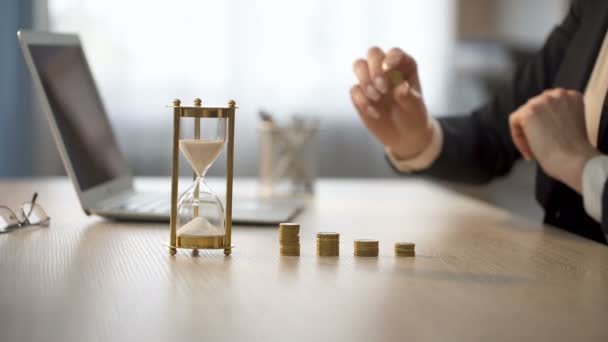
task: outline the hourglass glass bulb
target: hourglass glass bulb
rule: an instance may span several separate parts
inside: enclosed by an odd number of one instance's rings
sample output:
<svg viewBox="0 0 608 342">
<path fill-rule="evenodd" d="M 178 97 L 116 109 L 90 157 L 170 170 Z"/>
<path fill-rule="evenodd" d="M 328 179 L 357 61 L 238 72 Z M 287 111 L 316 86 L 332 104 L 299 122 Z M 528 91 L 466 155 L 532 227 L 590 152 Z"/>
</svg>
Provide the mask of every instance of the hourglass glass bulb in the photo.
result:
<svg viewBox="0 0 608 342">
<path fill-rule="evenodd" d="M 191 166 L 196 175 L 200 177 L 215 160 L 222 150 L 224 142 L 223 140 L 202 140 L 191 139 L 187 140 L 180 140 L 179 147 L 184 156 Z"/>
</svg>

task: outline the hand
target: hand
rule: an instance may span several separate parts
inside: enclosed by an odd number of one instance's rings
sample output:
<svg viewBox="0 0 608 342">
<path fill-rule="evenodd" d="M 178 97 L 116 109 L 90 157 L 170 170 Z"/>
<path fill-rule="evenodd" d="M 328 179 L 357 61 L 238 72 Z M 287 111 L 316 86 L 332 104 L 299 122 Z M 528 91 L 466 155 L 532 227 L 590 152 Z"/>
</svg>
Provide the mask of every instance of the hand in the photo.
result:
<svg viewBox="0 0 608 342">
<path fill-rule="evenodd" d="M 509 119 L 512 138 L 517 148 L 527 160 L 535 159 L 547 174 L 581 193 L 583 168 L 588 160 L 601 153 L 590 144 L 587 134 L 585 120 L 583 96 L 578 91 L 559 89 L 553 89 L 546 91 L 530 100 L 511 115 Z"/>
<path fill-rule="evenodd" d="M 372 47 L 368 51 L 367 60 L 359 59 L 354 64 L 354 71 L 360 83 L 351 88 L 350 94 L 353 102 L 366 126 L 378 139 L 382 144 L 389 148 L 396 157 L 402 159 L 408 159 L 414 157 L 423 151 L 431 143 L 433 130 L 429 122 L 426 107 L 422 98 L 416 63 L 414 59 L 398 48 L 393 48 L 385 54 L 382 50 L 376 47 Z M 401 73 L 403 81 L 394 87 L 390 84 L 386 72 L 396 70 Z"/>
</svg>

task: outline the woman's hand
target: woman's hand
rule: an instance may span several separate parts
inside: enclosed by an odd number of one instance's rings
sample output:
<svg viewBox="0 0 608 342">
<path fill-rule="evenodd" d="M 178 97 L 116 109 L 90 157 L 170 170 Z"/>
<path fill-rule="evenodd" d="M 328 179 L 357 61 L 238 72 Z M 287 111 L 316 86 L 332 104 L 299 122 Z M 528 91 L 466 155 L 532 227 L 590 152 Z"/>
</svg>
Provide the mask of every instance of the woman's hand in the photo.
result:
<svg viewBox="0 0 608 342">
<path fill-rule="evenodd" d="M 583 169 L 588 160 L 601 153 L 588 141 L 586 129 L 583 96 L 577 91 L 561 89 L 550 89 L 531 99 L 516 111 L 510 115 L 510 128 L 513 141 L 526 160 L 535 159 L 547 174 L 581 193 Z"/>
<path fill-rule="evenodd" d="M 417 156 L 429 145 L 432 139 L 433 131 L 428 118 L 426 107 L 421 95 L 421 89 L 415 60 L 410 56 L 398 48 L 394 48 L 385 53 L 379 48 L 373 47 L 368 50 L 367 59 L 359 59 L 354 64 L 354 71 L 359 83 L 351 87 L 350 96 L 368 130 L 374 134 L 382 144 L 389 148 L 398 159 L 408 159 Z M 395 69 L 401 74 L 403 80 L 397 85 L 392 85 L 387 74 Z"/>
</svg>

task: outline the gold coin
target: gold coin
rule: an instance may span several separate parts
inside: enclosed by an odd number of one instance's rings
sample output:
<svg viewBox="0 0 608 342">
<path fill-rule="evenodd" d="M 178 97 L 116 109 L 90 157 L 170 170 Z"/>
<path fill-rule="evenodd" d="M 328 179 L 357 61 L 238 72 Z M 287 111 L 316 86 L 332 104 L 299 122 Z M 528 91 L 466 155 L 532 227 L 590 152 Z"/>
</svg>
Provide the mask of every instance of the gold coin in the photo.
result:
<svg viewBox="0 0 608 342">
<path fill-rule="evenodd" d="M 354 241 L 354 244 L 360 246 L 366 246 L 375 245 L 379 245 L 379 241 L 378 240 L 366 239 L 359 239 Z"/>
<path fill-rule="evenodd" d="M 300 245 L 284 245 L 280 246 L 280 249 L 284 250 L 295 249 L 299 249 L 300 247 Z"/>
<path fill-rule="evenodd" d="M 399 85 L 403 80 L 403 78 L 401 72 L 397 70 L 393 69 L 386 73 L 392 87 L 395 87 Z"/>
<path fill-rule="evenodd" d="M 278 235 L 281 237 L 284 238 L 299 238 L 299 234 L 286 234 L 282 233 Z"/>
<path fill-rule="evenodd" d="M 317 238 L 330 239 L 335 238 L 339 238 L 339 233 L 331 232 L 318 232 L 317 234 Z"/>
</svg>

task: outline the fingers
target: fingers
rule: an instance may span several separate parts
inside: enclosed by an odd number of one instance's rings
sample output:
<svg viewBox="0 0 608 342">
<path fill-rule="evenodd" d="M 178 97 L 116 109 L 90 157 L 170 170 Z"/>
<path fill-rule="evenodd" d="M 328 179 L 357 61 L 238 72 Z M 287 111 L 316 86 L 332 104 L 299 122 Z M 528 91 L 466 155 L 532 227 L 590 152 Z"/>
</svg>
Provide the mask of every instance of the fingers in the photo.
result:
<svg viewBox="0 0 608 342">
<path fill-rule="evenodd" d="M 400 49 L 398 48 L 393 48 L 387 52 L 386 56 L 382 65 L 383 71 L 388 71 L 394 69 L 400 71 L 405 79 L 408 79 L 413 76 L 417 74 L 417 65 L 415 60 L 409 55 Z"/>
<path fill-rule="evenodd" d="M 527 160 L 547 157 L 543 154 L 535 156 L 531 147 L 534 146 L 536 150 L 545 147 L 548 137 L 562 136 L 554 132 L 562 132 L 566 130 L 570 133 L 569 137 L 564 139 L 568 140 L 568 145 L 572 145 L 577 138 L 587 141 L 586 127 L 584 119 L 584 102 L 582 94 L 578 91 L 559 88 L 545 90 L 539 95 L 530 99 L 509 117 L 509 122 L 512 139 L 515 145 L 522 155 Z M 571 132 L 581 132 L 579 136 Z"/>
<path fill-rule="evenodd" d="M 368 50 L 368 55 L 367 57 L 370 75 L 372 82 L 374 86 L 380 93 L 384 95 L 388 93 L 389 89 L 387 79 L 382 68 L 383 63 L 385 58 L 385 54 L 379 47 L 373 47 Z"/>
<path fill-rule="evenodd" d="M 373 47 L 368 50 L 367 59 L 358 59 L 353 66 L 354 72 L 358 80 L 358 86 L 351 88 L 351 98 L 358 110 L 364 117 L 369 118 L 378 119 L 384 111 L 388 113 L 389 107 L 394 106 L 393 102 L 396 86 L 389 84 L 387 66 L 393 71 L 400 75 L 399 79 L 405 79 L 405 85 L 401 93 L 403 108 L 416 108 L 418 105 L 424 112 L 424 105 L 421 100 L 419 83 L 416 72 L 416 64 L 414 60 L 400 49 L 394 48 L 387 55 L 379 47 Z M 416 99 L 417 106 L 413 106 L 412 103 L 408 103 L 408 99 Z"/>
<path fill-rule="evenodd" d="M 359 85 L 366 97 L 373 101 L 379 101 L 381 97 L 381 93 L 376 89 L 372 83 L 370 76 L 369 66 L 367 61 L 363 59 L 360 59 L 355 62 L 353 67 L 355 75 L 359 81 Z"/>
<path fill-rule="evenodd" d="M 583 95 L 579 92 L 575 90 L 566 89 L 562 88 L 555 88 L 546 90 L 539 96 L 541 100 L 550 106 L 555 110 L 561 107 L 569 112 L 579 112 L 584 109 L 584 104 Z"/>
<path fill-rule="evenodd" d="M 521 109 L 509 116 L 509 122 L 512 139 L 516 147 L 520 152 L 525 160 L 533 160 L 533 154 L 527 139 L 524 129 L 524 113 Z"/>
<path fill-rule="evenodd" d="M 354 85 L 350 91 L 351 99 L 354 105 L 357 109 L 360 114 L 364 117 L 371 118 L 376 120 L 380 118 L 380 114 L 378 110 L 371 103 L 365 95 L 360 85 Z"/>
<path fill-rule="evenodd" d="M 391 49 L 386 55 L 379 47 L 373 47 L 368 50 L 367 59 L 360 59 L 355 62 L 353 68 L 361 89 L 367 98 L 373 102 L 379 102 L 383 96 L 391 93 L 391 85 L 388 78 L 387 71 L 396 70 L 401 74 L 401 78 L 408 80 L 419 92 L 420 87 L 417 75 L 417 66 L 414 59 L 400 49 L 396 48 Z"/>
</svg>

